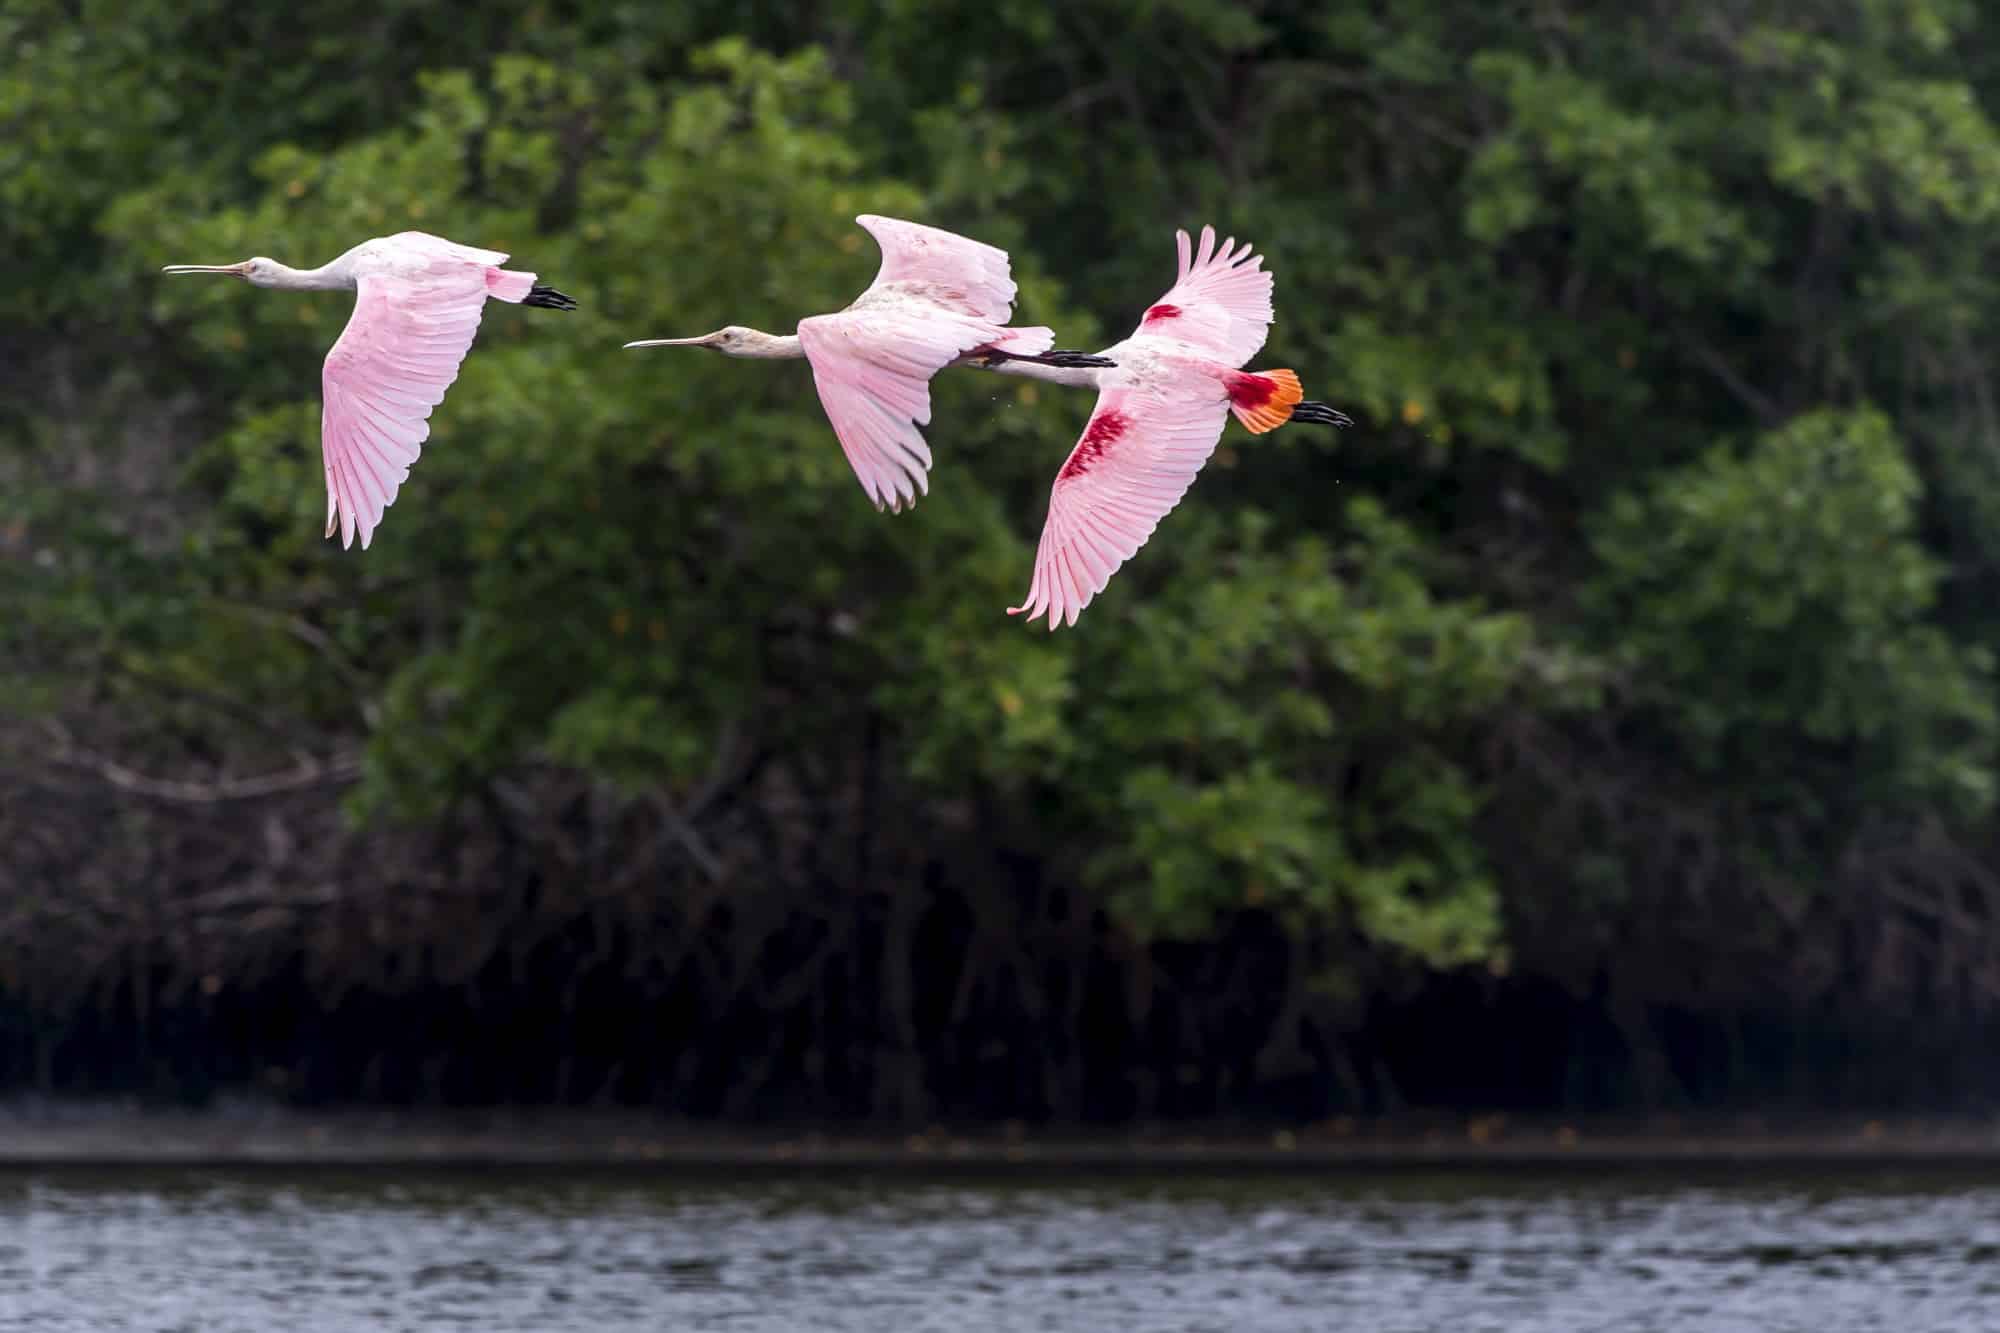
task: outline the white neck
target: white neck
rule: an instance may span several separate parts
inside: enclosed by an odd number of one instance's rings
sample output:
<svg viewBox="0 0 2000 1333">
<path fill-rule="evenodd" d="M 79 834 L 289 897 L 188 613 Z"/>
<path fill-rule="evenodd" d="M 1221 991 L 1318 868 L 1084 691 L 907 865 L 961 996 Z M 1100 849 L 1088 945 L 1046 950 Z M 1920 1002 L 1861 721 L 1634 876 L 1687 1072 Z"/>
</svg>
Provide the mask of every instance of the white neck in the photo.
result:
<svg viewBox="0 0 2000 1333">
<path fill-rule="evenodd" d="M 804 359 L 805 355 L 799 338 L 795 335 L 772 335 L 759 333 L 757 338 L 739 349 L 732 349 L 731 354 L 740 357 L 756 359 Z"/>
<path fill-rule="evenodd" d="M 976 355 L 958 358 L 952 364 L 987 370 L 998 374 L 1019 376 L 1072 387 L 1098 388 L 1103 367 L 1056 367 L 1036 362 L 1012 359 L 993 365 Z"/>
<path fill-rule="evenodd" d="M 273 261 L 268 270 L 261 272 L 251 280 L 255 286 L 288 290 L 354 290 L 357 283 L 345 256 L 341 258 L 314 269 L 299 270 Z"/>
</svg>

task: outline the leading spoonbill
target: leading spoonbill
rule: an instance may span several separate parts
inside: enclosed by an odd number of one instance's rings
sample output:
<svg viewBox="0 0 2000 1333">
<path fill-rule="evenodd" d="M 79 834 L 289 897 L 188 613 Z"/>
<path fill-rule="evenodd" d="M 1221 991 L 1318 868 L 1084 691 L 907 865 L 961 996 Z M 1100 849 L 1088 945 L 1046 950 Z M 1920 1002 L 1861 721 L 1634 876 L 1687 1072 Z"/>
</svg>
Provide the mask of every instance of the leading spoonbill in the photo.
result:
<svg viewBox="0 0 2000 1333">
<path fill-rule="evenodd" d="M 1248 244 L 1236 250 L 1233 236 L 1216 249 L 1214 228 L 1203 226 L 1199 250 L 1192 253 L 1188 232 L 1177 230 L 1177 283 L 1147 310 L 1131 336 L 1100 353 L 1110 366 L 1043 367 L 1004 359 L 986 368 L 1100 391 L 1082 435 L 1055 478 L 1027 600 L 1007 613 L 1074 625 L 1078 615 L 1177 504 L 1214 450 L 1231 412 L 1253 433 L 1265 433 L 1291 420 L 1334 426 L 1352 425 L 1350 417 L 1322 403 L 1304 401 L 1298 376 L 1288 368 L 1246 373 L 1239 368 L 1261 349 L 1272 321 L 1272 277 Z"/>
<path fill-rule="evenodd" d="M 825 412 L 862 487 L 878 506 L 898 511 L 926 492 L 932 455 L 918 427 L 930 422 L 929 380 L 945 366 L 962 361 L 1023 362 L 1070 369 L 1110 366 L 1106 358 L 1050 349 L 1055 337 L 1048 327 L 1007 327 L 1016 291 L 1007 254 L 1001 249 L 934 227 L 866 213 L 855 220 L 875 238 L 883 258 L 872 284 L 843 311 L 800 319 L 795 335 L 776 335 L 733 325 L 699 337 L 629 341 L 624 347 L 701 346 L 736 358 L 807 359 Z"/>
<path fill-rule="evenodd" d="M 228 265 L 169 265 L 163 272 L 228 274 L 260 287 L 293 290 L 354 290 L 357 295 L 352 316 L 324 360 L 321 440 L 328 504 L 325 537 L 332 538 L 338 516 L 345 550 L 358 532 L 364 551 L 429 435 L 429 415 L 442 400 L 474 340 L 487 298 L 562 311 L 577 308 L 572 298 L 536 282 L 536 273 L 503 269 L 507 254 L 467 246 L 421 232 L 408 231 L 362 242 L 318 269 L 298 270 L 263 256 Z"/>
</svg>

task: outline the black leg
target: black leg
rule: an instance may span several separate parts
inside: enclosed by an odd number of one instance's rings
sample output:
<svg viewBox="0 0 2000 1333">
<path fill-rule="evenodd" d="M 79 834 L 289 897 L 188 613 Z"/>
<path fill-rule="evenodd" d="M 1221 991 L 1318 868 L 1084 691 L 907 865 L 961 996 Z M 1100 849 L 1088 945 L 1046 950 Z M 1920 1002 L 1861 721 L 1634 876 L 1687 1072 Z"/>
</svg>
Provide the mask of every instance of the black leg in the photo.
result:
<svg viewBox="0 0 2000 1333">
<path fill-rule="evenodd" d="M 1353 421 L 1347 414 L 1316 400 L 1306 400 L 1295 404 L 1290 421 L 1336 427 L 1353 426 Z"/>
<path fill-rule="evenodd" d="M 529 295 L 521 300 L 521 305 L 569 311 L 577 309 L 577 303 L 569 296 L 545 285 L 533 285 Z"/>
<path fill-rule="evenodd" d="M 1077 350 L 1053 350 L 1028 359 L 1052 366 L 1070 368 L 1113 368 L 1117 363 L 1106 357 Z"/>
<path fill-rule="evenodd" d="M 1116 363 L 1104 357 L 1073 350 L 1054 350 L 1040 354 L 1018 354 L 989 349 L 979 355 L 986 365 L 997 365 L 1006 361 L 1023 361 L 1065 368 L 1105 368 L 1114 367 Z"/>
</svg>

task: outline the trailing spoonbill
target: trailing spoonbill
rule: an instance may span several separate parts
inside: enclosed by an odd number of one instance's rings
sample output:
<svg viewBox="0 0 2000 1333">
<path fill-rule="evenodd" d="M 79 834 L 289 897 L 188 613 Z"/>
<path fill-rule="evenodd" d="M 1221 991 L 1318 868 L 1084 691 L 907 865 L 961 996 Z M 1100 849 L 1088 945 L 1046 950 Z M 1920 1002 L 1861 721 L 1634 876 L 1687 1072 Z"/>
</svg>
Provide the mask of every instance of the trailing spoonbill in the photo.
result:
<svg viewBox="0 0 2000 1333">
<path fill-rule="evenodd" d="M 443 399 L 475 337 L 487 298 L 563 311 L 577 308 L 572 298 L 536 282 L 536 274 L 499 268 L 509 257 L 413 230 L 362 242 L 318 269 L 298 270 L 263 256 L 230 265 L 170 265 L 163 272 L 229 274 L 259 287 L 293 290 L 355 290 L 357 300 L 348 324 L 325 358 L 323 369 L 322 450 L 328 501 L 325 537 L 333 537 L 337 513 L 346 550 L 358 531 L 364 551 L 429 435 L 429 414 Z"/>
<path fill-rule="evenodd" d="M 1288 368 L 1247 373 L 1239 369 L 1263 346 L 1272 319 L 1272 276 L 1247 244 L 1236 250 L 1232 236 L 1217 251 L 1213 227 L 1203 226 L 1199 251 L 1192 254 L 1188 232 L 1176 231 L 1179 261 L 1177 283 L 1146 311 L 1134 334 L 1100 353 L 1109 366 L 1047 367 L 1000 359 L 985 368 L 1099 390 L 1097 402 L 1078 442 L 1056 475 L 1027 600 L 1008 614 L 1046 615 L 1051 632 L 1060 620 L 1073 626 L 1080 612 L 1147 540 L 1161 519 L 1175 507 L 1215 448 L 1231 411 L 1253 433 L 1265 433 L 1291 420 L 1335 426 L 1352 425 L 1350 417 L 1322 403 L 1303 400 L 1298 376 Z"/>
<path fill-rule="evenodd" d="M 855 220 L 875 238 L 883 258 L 872 284 L 843 311 L 800 319 L 794 335 L 776 335 L 732 325 L 700 337 L 630 341 L 624 347 L 700 346 L 737 358 L 808 360 L 824 411 L 861 485 L 877 506 L 899 511 L 926 491 L 932 455 L 918 427 L 930 423 L 929 380 L 946 365 L 981 358 L 1073 369 L 1110 366 L 1105 358 L 1049 349 L 1055 337 L 1048 327 L 1007 327 L 1016 291 L 1007 254 L 1001 249 L 934 227 L 865 213 Z"/>
</svg>

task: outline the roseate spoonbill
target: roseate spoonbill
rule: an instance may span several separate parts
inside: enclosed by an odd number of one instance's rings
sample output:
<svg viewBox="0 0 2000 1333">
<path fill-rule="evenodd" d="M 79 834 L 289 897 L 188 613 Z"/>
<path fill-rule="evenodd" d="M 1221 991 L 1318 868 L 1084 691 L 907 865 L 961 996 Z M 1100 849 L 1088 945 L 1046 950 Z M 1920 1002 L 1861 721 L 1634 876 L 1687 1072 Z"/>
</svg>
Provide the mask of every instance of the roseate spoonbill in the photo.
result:
<svg viewBox="0 0 2000 1333">
<path fill-rule="evenodd" d="M 1008 614 L 1046 615 L 1049 629 L 1075 622 L 1080 612 L 1177 504 L 1215 448 L 1231 411 L 1253 433 L 1265 433 L 1291 420 L 1338 426 L 1352 425 L 1351 418 L 1323 403 L 1303 401 L 1299 378 L 1289 368 L 1250 373 L 1238 369 L 1262 347 L 1272 318 L 1272 276 L 1247 244 L 1237 250 L 1232 236 L 1217 251 L 1213 227 L 1203 227 L 1197 253 L 1186 231 L 1177 231 L 1179 269 L 1176 284 L 1146 311 L 1134 334 L 1102 352 L 1109 368 L 1060 368 L 998 360 L 986 368 L 1099 390 L 1098 400 L 1078 442 L 1056 476 L 1027 599 Z"/>
<path fill-rule="evenodd" d="M 1059 368 L 1107 367 L 1109 360 L 1076 352 L 1048 351 L 1055 337 L 1048 327 L 1006 327 L 1017 289 L 1005 251 L 946 230 L 867 213 L 855 220 L 875 238 L 883 258 L 872 284 L 843 311 L 800 319 L 794 335 L 776 335 L 732 325 L 700 337 L 630 341 L 624 347 L 703 346 L 736 358 L 807 359 L 825 412 L 861 485 L 878 507 L 899 511 L 926 491 L 932 455 L 918 427 L 930 423 L 929 380 L 940 370 L 972 353 Z"/>
<path fill-rule="evenodd" d="M 562 311 L 577 308 L 571 297 L 536 282 L 536 273 L 503 269 L 507 254 L 463 245 L 422 232 L 408 231 L 362 242 L 320 268 L 301 271 L 261 256 L 231 265 L 170 265 L 163 272 L 229 274 L 259 287 L 295 290 L 355 290 L 354 312 L 325 359 L 323 369 L 322 449 L 328 504 L 325 537 L 332 538 L 338 516 L 345 550 L 358 532 L 364 551 L 428 437 L 430 413 L 443 399 L 475 337 L 487 298 Z"/>
</svg>

